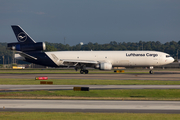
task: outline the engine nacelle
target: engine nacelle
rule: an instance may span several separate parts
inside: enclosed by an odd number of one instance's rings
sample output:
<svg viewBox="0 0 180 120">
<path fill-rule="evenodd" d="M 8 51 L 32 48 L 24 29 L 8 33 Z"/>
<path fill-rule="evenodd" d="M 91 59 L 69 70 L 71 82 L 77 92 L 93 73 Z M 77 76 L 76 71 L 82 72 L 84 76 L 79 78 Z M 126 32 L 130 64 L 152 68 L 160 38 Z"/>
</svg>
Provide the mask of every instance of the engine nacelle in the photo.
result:
<svg viewBox="0 0 180 120">
<path fill-rule="evenodd" d="M 100 70 L 111 70 L 112 68 L 112 64 L 110 63 L 100 63 L 98 66 Z"/>
<path fill-rule="evenodd" d="M 9 43 L 8 45 L 8 49 L 12 50 L 21 51 L 39 51 L 47 49 L 46 48 L 46 46 L 44 42 L 39 42 L 37 43 L 26 44 L 16 43 Z"/>
</svg>

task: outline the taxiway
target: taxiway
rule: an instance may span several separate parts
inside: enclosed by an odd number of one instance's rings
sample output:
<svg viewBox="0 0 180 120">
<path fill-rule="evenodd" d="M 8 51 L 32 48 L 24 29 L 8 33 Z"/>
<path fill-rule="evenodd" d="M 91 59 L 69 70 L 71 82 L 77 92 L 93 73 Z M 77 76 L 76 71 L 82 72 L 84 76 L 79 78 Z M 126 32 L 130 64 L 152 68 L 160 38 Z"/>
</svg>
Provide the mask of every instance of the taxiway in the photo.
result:
<svg viewBox="0 0 180 120">
<path fill-rule="evenodd" d="M 1 108 L 0 111 L 24 111 L 45 112 L 43 111 L 50 112 L 115 112 L 144 113 L 180 113 L 180 101 L 124 101 L 96 100 L 12 100 L 6 99 L 2 100 L 1 98 L 0 103 Z"/>
<path fill-rule="evenodd" d="M 9 78 L 30 79 L 35 79 L 35 77 L 42 76 L 46 76 L 50 79 L 95 79 L 112 80 L 180 80 L 180 72 L 155 72 L 155 74 L 117 74 L 119 73 L 115 74 L 0 74 L 0 78 Z"/>
<path fill-rule="evenodd" d="M 73 90 L 74 87 L 89 87 L 90 90 L 95 90 L 112 89 L 180 89 L 180 85 L 0 85 L 0 92 L 17 91 L 24 91 L 41 90 Z"/>
</svg>

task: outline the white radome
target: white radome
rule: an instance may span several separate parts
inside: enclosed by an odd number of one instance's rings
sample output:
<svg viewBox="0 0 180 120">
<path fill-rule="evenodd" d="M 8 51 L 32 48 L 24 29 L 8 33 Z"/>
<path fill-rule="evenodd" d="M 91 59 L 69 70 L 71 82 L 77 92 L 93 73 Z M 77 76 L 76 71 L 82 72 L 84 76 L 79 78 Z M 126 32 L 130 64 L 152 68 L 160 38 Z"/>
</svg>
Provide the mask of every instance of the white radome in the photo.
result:
<svg viewBox="0 0 180 120">
<path fill-rule="evenodd" d="M 80 45 L 83 45 L 83 42 L 80 42 Z"/>
</svg>

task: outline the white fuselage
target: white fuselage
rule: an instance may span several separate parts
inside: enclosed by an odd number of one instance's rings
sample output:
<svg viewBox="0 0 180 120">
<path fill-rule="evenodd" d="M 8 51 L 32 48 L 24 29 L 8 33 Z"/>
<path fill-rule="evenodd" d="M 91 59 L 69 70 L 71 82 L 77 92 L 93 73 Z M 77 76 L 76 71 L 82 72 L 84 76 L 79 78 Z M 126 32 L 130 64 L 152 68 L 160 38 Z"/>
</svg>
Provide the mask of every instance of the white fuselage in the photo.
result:
<svg viewBox="0 0 180 120">
<path fill-rule="evenodd" d="M 174 60 L 169 54 L 161 52 L 155 51 L 56 51 L 54 52 L 45 52 L 45 54 L 51 58 L 54 62 L 55 63 L 59 65 L 64 65 L 63 60 L 86 61 L 96 61 L 100 63 L 111 63 L 113 67 L 117 67 L 135 66 L 156 66 L 168 64 L 173 62 Z M 62 63 L 61 61 L 62 59 Z"/>
</svg>

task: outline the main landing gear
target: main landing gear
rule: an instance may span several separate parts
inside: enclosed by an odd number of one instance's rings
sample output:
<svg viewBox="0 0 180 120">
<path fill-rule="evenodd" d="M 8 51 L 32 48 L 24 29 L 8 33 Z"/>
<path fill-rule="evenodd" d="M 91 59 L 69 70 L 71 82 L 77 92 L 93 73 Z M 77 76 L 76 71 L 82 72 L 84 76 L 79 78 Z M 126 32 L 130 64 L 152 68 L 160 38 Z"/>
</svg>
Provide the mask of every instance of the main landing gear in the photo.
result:
<svg viewBox="0 0 180 120">
<path fill-rule="evenodd" d="M 86 70 L 86 66 L 84 65 L 83 65 L 79 67 L 75 67 L 76 72 L 78 69 L 82 69 L 80 71 L 80 74 L 88 74 L 89 72 L 90 71 Z"/>
<path fill-rule="evenodd" d="M 88 74 L 90 72 L 87 70 L 80 70 L 80 74 L 84 74 L 82 73 Z"/>
</svg>

